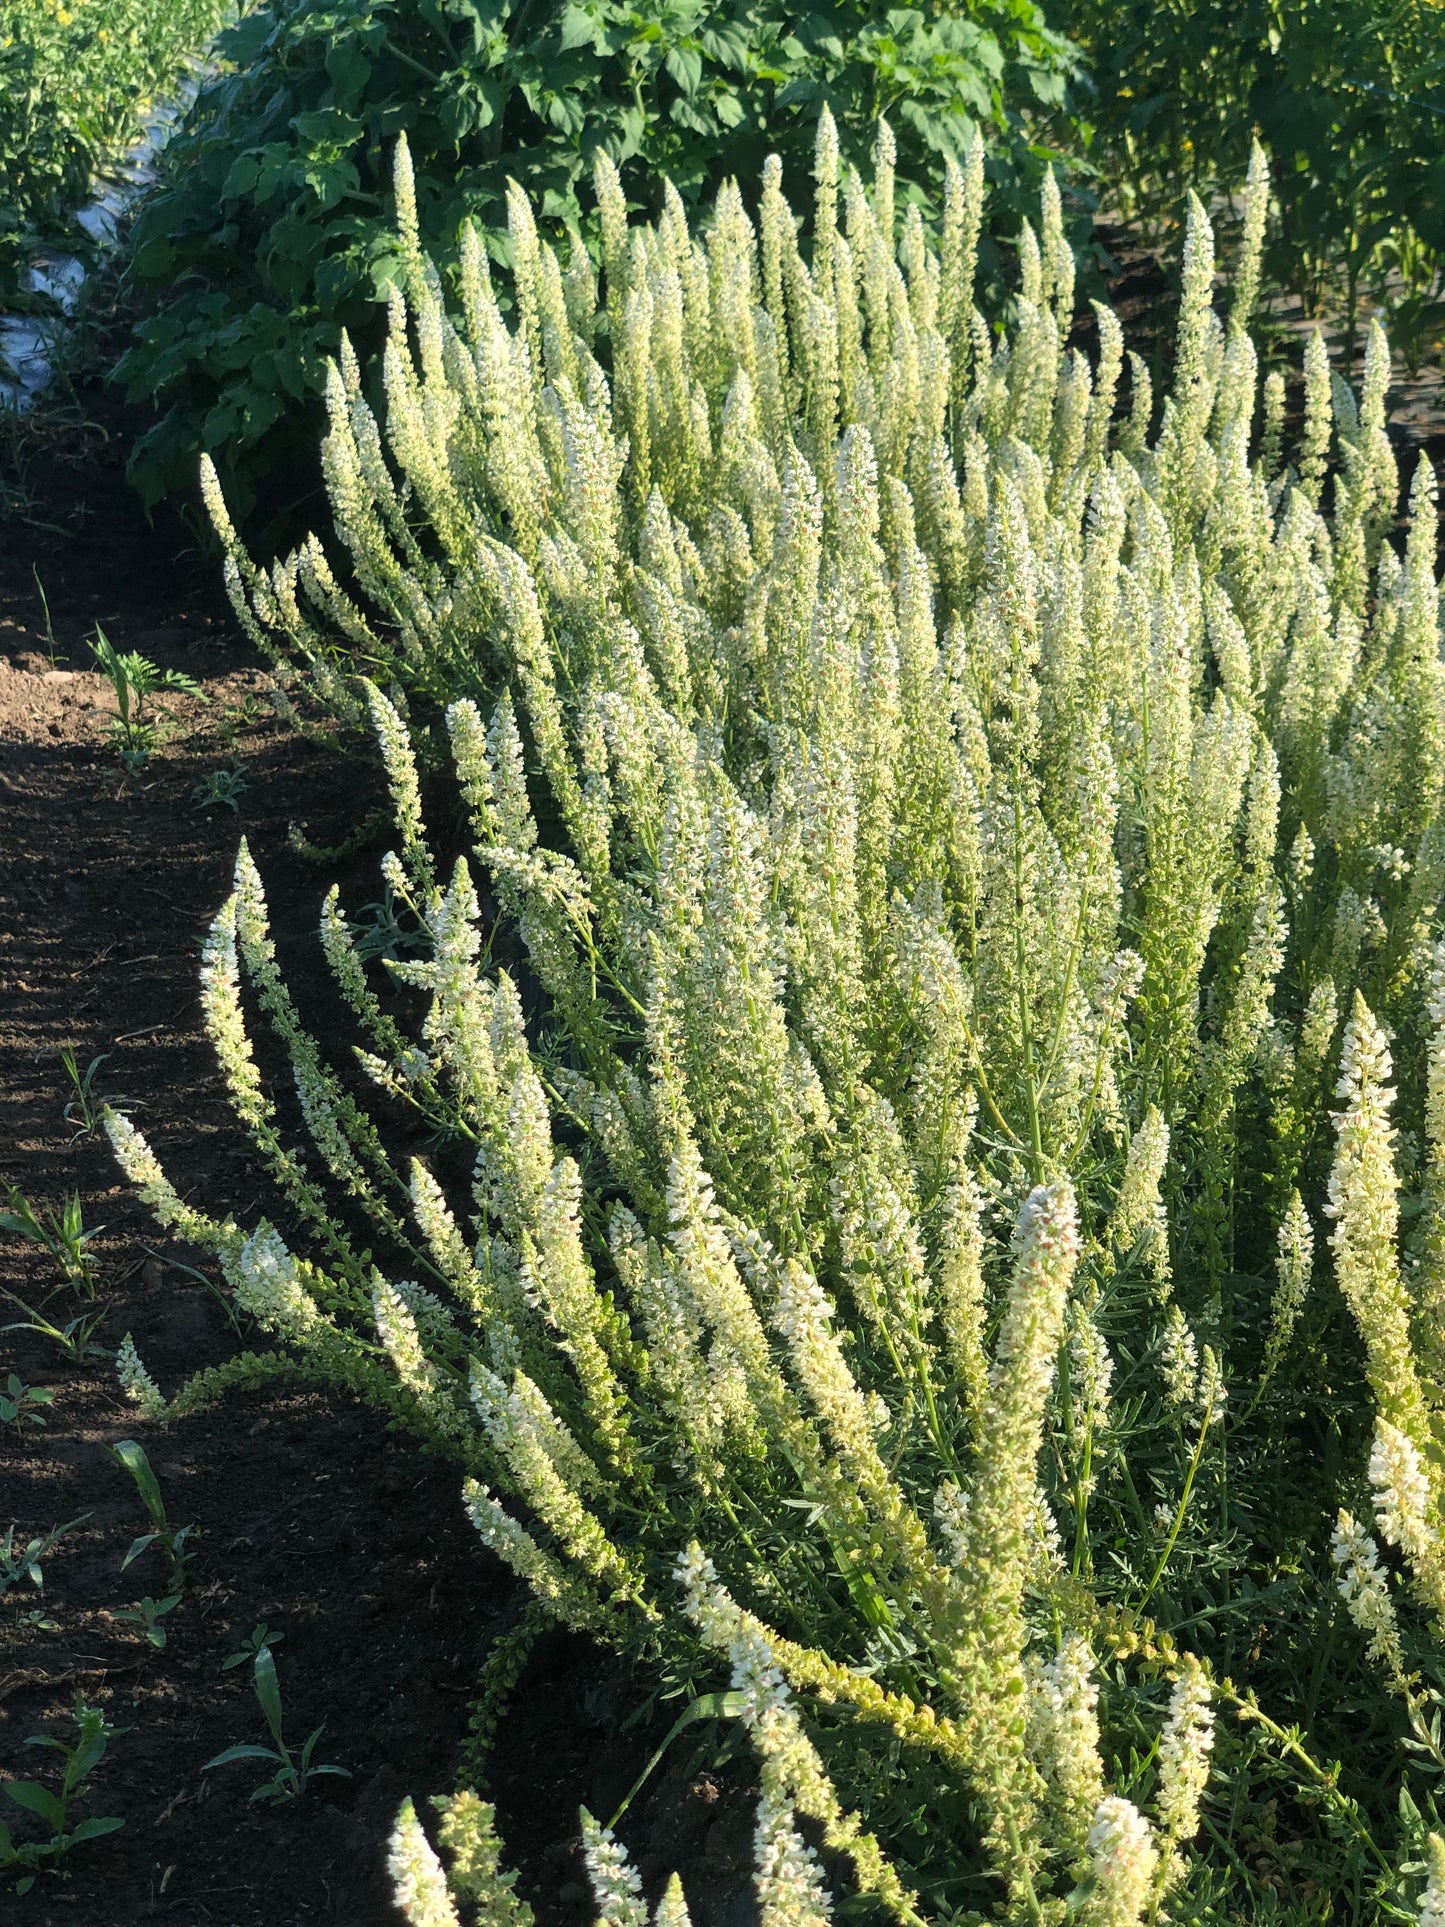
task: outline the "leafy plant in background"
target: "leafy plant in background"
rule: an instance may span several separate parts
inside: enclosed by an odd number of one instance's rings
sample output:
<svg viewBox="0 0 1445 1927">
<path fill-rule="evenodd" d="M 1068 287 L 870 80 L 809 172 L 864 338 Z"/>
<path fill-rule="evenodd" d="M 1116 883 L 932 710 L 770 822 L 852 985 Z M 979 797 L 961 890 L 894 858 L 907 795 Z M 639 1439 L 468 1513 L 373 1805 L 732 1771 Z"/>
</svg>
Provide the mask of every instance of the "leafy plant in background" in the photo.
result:
<svg viewBox="0 0 1445 1927">
<path fill-rule="evenodd" d="M 454 273 L 460 225 L 475 221 L 494 261 L 508 262 L 507 180 L 519 181 L 548 230 L 597 231 L 579 193 L 598 149 L 617 162 L 628 203 L 656 211 L 665 178 L 694 206 L 733 176 L 754 181 L 768 152 L 781 154 L 787 186 L 804 191 L 820 103 L 831 103 L 846 159 L 863 164 L 880 114 L 895 118 L 900 190 L 910 198 L 931 196 L 942 156 L 959 157 L 976 127 L 987 134 L 999 183 L 995 206 L 1014 223 L 1035 194 L 1050 131 L 1070 126 L 1069 84 L 1079 71 L 1070 45 L 1049 29 L 1037 0 L 959 0 L 922 10 L 827 0 L 800 10 L 769 0 L 570 0 L 557 6 L 502 0 L 465 8 L 406 0 L 267 0 L 220 38 L 227 71 L 203 92 L 166 155 L 166 182 L 134 223 L 131 274 L 157 301 L 120 369 L 132 398 L 154 398 L 161 418 L 135 445 L 129 471 L 146 501 L 193 486 L 198 451 L 212 452 L 239 507 L 250 509 L 261 476 L 272 515 L 307 491 L 327 362 L 346 329 L 363 352 L 384 332 L 386 292 L 401 275 L 389 189 L 389 144 L 404 130 L 414 158 L 422 239 L 445 274 Z"/>
<path fill-rule="evenodd" d="M 183 1589 L 186 1566 L 195 1555 L 185 1544 L 194 1530 L 192 1525 L 174 1527 L 169 1520 L 159 1485 L 144 1449 L 134 1440 L 121 1440 L 108 1449 L 132 1477 L 152 1523 L 152 1531 L 136 1537 L 122 1561 L 122 1572 L 154 1543 L 159 1545 L 169 1565 L 172 1583 L 178 1593 Z M 125 1344 L 119 1366 L 125 1370 Z"/>
<path fill-rule="evenodd" d="M 1438 345 L 1445 315 L 1440 297 L 1445 248 L 1445 75 L 1432 9 L 1401 0 L 1200 0 L 1181 7 L 1079 0 L 1065 11 L 1069 27 L 1088 51 L 1096 87 L 1097 161 L 1130 216 L 1181 236 L 1185 197 L 1191 189 L 1206 196 L 1235 187 L 1241 129 L 1255 127 L 1273 157 L 1278 218 L 1265 263 L 1275 286 L 1345 316 L 1347 368 L 1358 340 L 1357 307 L 1365 292 L 1389 310 L 1392 337 L 1413 368 Z"/>
<path fill-rule="evenodd" d="M 253 1669 L 254 1689 L 274 1745 L 237 1745 L 224 1750 L 202 1766 L 202 1772 L 240 1761 L 261 1760 L 275 1763 L 277 1770 L 272 1778 L 253 1791 L 250 1800 L 277 1803 L 301 1797 L 311 1780 L 319 1776 L 351 1777 L 348 1770 L 336 1765 L 312 1764 L 312 1755 L 325 1725 L 319 1725 L 308 1737 L 296 1758 L 284 1739 L 282 1701 L 274 1657 L 269 1643 L 264 1641 L 254 1650 Z"/>
<path fill-rule="evenodd" d="M 157 1420 L 298 1368 L 348 1390 L 454 1459 L 477 1531 L 557 1619 L 611 1640 L 682 1689 L 750 1695 L 763 1863 L 814 1882 L 797 1815 L 874 1915 L 1080 1924 L 1311 1918 L 1321 1894 L 1367 1920 L 1410 1920 L 1437 1807 L 1411 1718 L 1443 1685 L 1433 1595 L 1399 1593 L 1337 1506 L 1437 1561 L 1445 1029 L 1445 767 L 1434 476 L 1416 473 L 1403 556 L 1388 541 L 1400 483 L 1383 422 L 1389 349 L 1375 328 L 1357 392 L 1310 346 L 1299 452 L 1281 463 L 1282 384 L 1261 382 L 1249 329 L 1269 187 L 1257 156 L 1230 319 L 1216 318 L 1210 226 L 1192 205 L 1173 377 L 1157 414 L 1139 364 L 1121 416 L 1122 329 L 1102 311 L 1098 365 L 1065 348 L 1075 277 L 1055 190 L 1022 240 L 1017 320 L 999 341 L 974 316 L 983 170 L 949 171 L 937 246 L 895 202 L 886 140 L 871 196 L 839 172 L 824 120 L 810 259 L 770 167 L 755 229 L 727 189 L 700 244 L 678 199 L 631 233 L 615 170 L 599 166 L 604 288 L 582 312 L 519 196 L 510 210 L 517 313 L 504 320 L 474 237 L 453 316 L 424 260 L 399 155 L 405 297 L 393 304 L 382 423 L 349 356 L 331 372 L 325 467 L 350 593 L 318 540 L 261 570 L 210 490 L 236 606 L 302 703 L 373 725 L 386 763 L 398 838 L 382 872 L 427 947 L 368 970 L 333 889 L 319 937 L 360 1035 L 365 1104 L 301 1021 L 246 846 L 202 957 L 202 1007 L 229 1091 L 299 1233 L 219 1221 L 178 1196 L 132 1124 L 108 1123 L 120 1163 L 171 1232 L 215 1252 L 241 1305 L 281 1342 L 163 1394 L 132 1354 L 124 1384 Z M 440 710 L 468 817 L 460 856 L 426 831 L 416 744 L 441 764 Z M 395 1115 L 428 1126 L 428 1161 L 393 1161 L 384 1131 Z M 1261 1868 L 1253 1831 L 1271 1799 L 1288 1812 L 1288 1846 Z M 268 1094 L 285 1056 L 305 1120 L 300 1150 Z M 1393 1616 L 1386 1646 L 1357 1630 L 1385 1588 Z M 613 378 L 590 351 L 607 314 Z"/>
<path fill-rule="evenodd" d="M 34 245 L 58 240 L 83 248 L 86 242 L 69 224 L 72 211 L 92 197 L 96 176 L 139 136 L 154 101 L 177 85 L 230 10 L 223 0 L 87 0 L 70 7 L 47 0 L 0 0 L 0 304 L 12 306 L 21 295 L 21 272 Z"/>
<path fill-rule="evenodd" d="M 161 690 L 207 700 L 195 681 L 180 670 L 162 669 L 137 652 L 119 652 L 98 627 L 90 646 L 96 665 L 112 685 L 117 709 L 107 731 L 127 772 L 133 775 L 143 768 L 162 740 L 169 713 L 154 697 Z"/>
<path fill-rule="evenodd" d="M 8 1778 L 0 1782 L 0 1790 L 16 1805 L 37 1817 L 50 1829 L 50 1837 L 38 1842 L 14 1842 L 8 1827 L 0 1822 L 0 1871 L 25 1870 L 16 1881 L 16 1892 L 23 1894 L 33 1885 L 37 1869 L 60 1862 L 77 1846 L 121 1829 L 125 1821 L 116 1817 L 90 1817 L 70 1825 L 70 1809 L 91 1791 L 87 1783 L 103 1758 L 109 1742 L 120 1730 L 108 1725 L 102 1713 L 78 1696 L 72 1716 L 77 1730 L 73 1745 L 49 1735 L 29 1735 L 23 1744 L 60 1752 L 65 1765 L 58 1790 L 39 1782 Z"/>
</svg>

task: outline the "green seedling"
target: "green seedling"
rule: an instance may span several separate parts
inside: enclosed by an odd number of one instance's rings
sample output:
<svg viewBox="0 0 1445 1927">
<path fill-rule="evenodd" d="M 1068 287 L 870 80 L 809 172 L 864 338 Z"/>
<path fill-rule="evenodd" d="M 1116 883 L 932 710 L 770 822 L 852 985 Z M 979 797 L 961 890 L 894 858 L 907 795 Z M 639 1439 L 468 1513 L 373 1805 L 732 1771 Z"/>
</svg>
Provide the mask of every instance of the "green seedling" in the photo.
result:
<svg viewBox="0 0 1445 1927">
<path fill-rule="evenodd" d="M 240 768 L 215 769 L 193 786 L 191 793 L 194 807 L 198 810 L 207 810 L 219 807 L 227 807 L 239 814 L 239 799 L 248 787 Z"/>
<path fill-rule="evenodd" d="M 92 1335 L 104 1314 L 99 1310 L 77 1315 L 62 1325 L 55 1324 L 46 1317 L 43 1309 L 36 1309 L 8 1289 L 0 1289 L 0 1296 L 8 1300 L 25 1314 L 23 1318 L 0 1327 L 0 1331 L 29 1330 L 58 1344 L 67 1355 L 78 1361 L 94 1356 L 107 1356 L 105 1349 L 91 1342 Z"/>
<path fill-rule="evenodd" d="M 279 1643 L 284 1637 L 283 1633 L 270 1631 L 262 1621 L 242 1641 L 238 1648 L 223 1660 L 221 1671 L 229 1671 L 249 1661 L 253 1662 L 260 1652 Z"/>
<path fill-rule="evenodd" d="M 55 1395 L 52 1389 L 25 1385 L 16 1373 L 11 1372 L 0 1395 L 0 1423 L 13 1424 L 21 1433 L 28 1424 L 42 1428 L 46 1421 L 35 1408 L 52 1403 Z"/>
<path fill-rule="evenodd" d="M 171 712 L 153 698 L 162 690 L 207 700 L 193 679 L 176 670 L 163 670 L 136 652 L 119 652 L 98 627 L 90 647 L 96 663 L 111 684 L 116 700 L 116 713 L 110 724 L 109 735 L 128 774 L 137 774 L 160 743 Z"/>
<path fill-rule="evenodd" d="M 138 1106 L 138 1100 L 124 1097 L 97 1101 L 93 1086 L 98 1069 L 109 1057 L 109 1052 L 93 1056 L 83 1073 L 80 1069 L 74 1048 L 68 1045 L 61 1053 L 61 1061 L 74 1093 L 64 1106 L 63 1119 L 71 1125 L 74 1139 L 94 1135 L 100 1130 L 104 1111 L 108 1108 L 124 1114 Z"/>
<path fill-rule="evenodd" d="M 152 1523 L 152 1530 L 137 1537 L 132 1543 L 122 1563 L 122 1572 L 154 1543 L 160 1546 L 169 1562 L 172 1585 L 179 1592 L 183 1588 L 185 1568 L 194 1554 L 184 1548 L 194 1528 L 190 1525 L 175 1527 L 169 1521 L 159 1485 L 144 1449 L 135 1441 L 123 1440 L 110 1447 L 111 1452 L 132 1476 Z"/>
<path fill-rule="evenodd" d="M 41 1562 L 62 1538 L 91 1515 L 87 1513 L 21 1545 L 17 1545 L 15 1524 L 10 1525 L 0 1540 L 0 1595 L 27 1578 L 37 1589 L 43 1589 L 44 1580 Z"/>
<path fill-rule="evenodd" d="M 107 1724 L 102 1713 L 78 1698 L 73 1715 L 78 1734 L 72 1746 L 47 1735 L 30 1735 L 23 1744 L 54 1750 L 63 1756 L 64 1770 L 58 1791 L 36 1781 L 11 1779 L 0 1783 L 7 1798 L 45 1823 L 51 1829 L 48 1840 L 14 1843 L 9 1828 L 0 1822 L 0 1869 L 18 1873 L 16 1892 L 23 1895 L 33 1883 L 40 1866 L 59 1861 L 76 1846 L 118 1830 L 125 1823 L 118 1817 L 92 1817 L 70 1826 L 70 1808 L 90 1791 L 86 1783 L 104 1755 L 109 1741 L 119 1731 Z"/>
<path fill-rule="evenodd" d="M 134 1608 L 116 1610 L 112 1615 L 116 1620 L 141 1626 L 149 1643 L 158 1650 L 165 1648 L 167 1638 L 166 1631 L 158 1622 L 180 1603 L 181 1593 L 173 1593 L 158 1601 L 147 1594 Z"/>
<path fill-rule="evenodd" d="M 305 1742 L 298 1760 L 294 1757 L 283 1736 L 282 1702 L 274 1658 L 268 1644 L 263 1644 L 256 1650 L 253 1665 L 254 1685 L 274 1746 L 241 1745 L 228 1748 L 204 1764 L 202 1772 L 243 1760 L 274 1761 L 278 1767 L 273 1777 L 252 1792 L 250 1800 L 277 1803 L 301 1797 L 311 1779 L 321 1775 L 351 1777 L 347 1769 L 329 1764 L 312 1765 L 311 1756 L 325 1724 L 318 1726 Z"/>
<path fill-rule="evenodd" d="M 41 1632 L 54 1632 L 59 1630 L 59 1623 L 42 1609 L 32 1609 L 25 1612 L 17 1614 L 14 1623 L 16 1629 Z"/>
<path fill-rule="evenodd" d="M 69 1285 L 88 1298 L 94 1294 L 96 1275 L 85 1246 L 105 1228 L 99 1225 L 87 1231 L 83 1224 L 82 1209 L 78 1193 L 72 1192 L 59 1210 L 37 1210 L 17 1187 L 12 1185 L 8 1192 L 8 1209 L 0 1212 L 0 1229 L 24 1237 L 49 1252 L 63 1271 Z"/>
</svg>

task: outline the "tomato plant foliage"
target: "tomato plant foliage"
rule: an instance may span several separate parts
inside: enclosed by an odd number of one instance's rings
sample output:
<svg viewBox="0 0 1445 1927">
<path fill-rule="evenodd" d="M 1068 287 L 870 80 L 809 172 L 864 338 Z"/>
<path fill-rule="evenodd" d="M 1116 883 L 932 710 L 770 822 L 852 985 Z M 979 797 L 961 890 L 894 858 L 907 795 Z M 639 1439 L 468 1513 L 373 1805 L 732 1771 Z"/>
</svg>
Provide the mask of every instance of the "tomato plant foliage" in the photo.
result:
<svg viewBox="0 0 1445 1927">
<path fill-rule="evenodd" d="M 226 70 L 201 96 L 171 149 L 167 181 L 134 228 L 134 275 L 157 299 L 122 367 L 132 394 L 156 398 L 160 417 L 135 450 L 131 473 L 149 500 L 192 483 L 199 449 L 215 451 L 239 500 L 285 469 L 312 478 L 316 395 L 344 327 L 364 346 L 377 335 L 386 290 L 398 277 L 388 171 L 395 135 L 405 130 L 415 162 L 423 239 L 446 272 L 462 222 L 476 220 L 494 259 L 506 265 L 505 183 L 515 177 L 553 231 L 587 232 L 578 193 L 600 148 L 618 164 L 632 204 L 655 211 L 663 175 L 694 205 L 730 176 L 754 181 L 768 152 L 781 155 L 789 188 L 805 201 L 817 115 L 825 100 L 838 120 L 844 160 L 865 164 L 879 116 L 888 116 L 899 145 L 899 191 L 922 198 L 940 163 L 982 127 L 992 147 L 996 205 L 1008 220 L 1031 194 L 1070 106 L 1078 65 L 1070 44 L 1050 29 L 1036 0 L 982 0 L 924 10 L 825 0 L 803 11 L 765 0 L 407 0 L 269 0 L 221 38 Z"/>
</svg>

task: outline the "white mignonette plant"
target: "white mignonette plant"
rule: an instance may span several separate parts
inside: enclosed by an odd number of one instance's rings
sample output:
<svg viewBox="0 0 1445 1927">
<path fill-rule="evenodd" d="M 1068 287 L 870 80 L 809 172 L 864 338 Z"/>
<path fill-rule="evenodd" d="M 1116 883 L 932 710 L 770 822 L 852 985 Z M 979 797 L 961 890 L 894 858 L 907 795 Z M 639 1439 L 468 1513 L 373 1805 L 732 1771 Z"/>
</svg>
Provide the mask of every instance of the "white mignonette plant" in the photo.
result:
<svg viewBox="0 0 1445 1927">
<path fill-rule="evenodd" d="M 770 162 L 755 216 L 731 185 L 699 228 L 669 188 L 656 222 L 631 225 L 611 164 L 598 160 L 601 281 L 579 245 L 562 261 L 513 193 L 508 308 L 472 236 L 454 313 L 415 239 L 405 146 L 397 157 L 405 283 L 393 296 L 379 412 L 349 346 L 330 372 L 324 464 L 335 529 L 266 570 L 250 561 L 207 474 L 234 604 L 288 695 L 374 731 L 398 829 L 382 874 L 411 946 L 378 970 L 331 891 L 320 942 L 362 1042 L 346 1069 L 328 1060 L 287 987 L 247 849 L 203 957 L 203 1010 L 238 1112 L 276 1179 L 285 1231 L 217 1222 L 177 1196 L 131 1123 L 109 1120 L 117 1156 L 164 1224 L 217 1255 L 238 1305 L 278 1346 L 190 1382 L 166 1411 L 290 1370 L 341 1383 L 454 1458 L 477 1531 L 556 1618 L 660 1664 L 731 1669 L 762 1766 L 756 1878 L 768 1923 L 823 1918 L 825 1863 L 881 1916 L 1129 1926 L 1187 1915 L 1192 1884 L 1247 1916 L 1259 1897 L 1243 1846 L 1209 1857 L 1279 1775 L 1306 1773 L 1302 1815 L 1328 1891 L 1380 1881 L 1391 1863 L 1294 1727 L 1343 1746 L 1316 1657 L 1335 1593 L 1319 1530 L 1357 1484 L 1380 1403 L 1376 1515 L 1440 1610 L 1436 1390 L 1414 1361 L 1421 1319 L 1441 1300 L 1439 963 L 1430 946 L 1445 870 L 1435 494 L 1428 463 L 1414 477 L 1403 559 L 1388 540 L 1399 484 L 1384 419 L 1389 353 L 1374 329 L 1358 395 L 1313 359 L 1301 468 L 1279 467 L 1282 385 L 1262 384 L 1248 325 L 1269 187 L 1257 157 L 1233 308 L 1221 322 L 1210 223 L 1191 205 L 1172 383 L 1156 409 L 1149 374 L 1101 305 L 1094 356 L 1072 343 L 1075 278 L 1054 191 L 1025 235 L 1009 325 L 987 326 L 973 304 L 983 155 L 947 171 L 935 231 L 894 207 L 886 128 L 873 195 L 838 163 L 824 111 L 810 231 L 794 220 Z M 1403 1637 L 1374 1545 L 1349 1518 L 1333 1553 L 1350 1609 L 1400 1669 Z M 1429 1179 L 1423 1234 L 1402 1250 L 1385 1021 L 1392 1026 Z M 442 723 L 469 824 L 461 849 L 427 830 L 425 788 L 445 781 Z M 1326 1211 L 1338 1280 L 1364 1341 L 1308 1285 Z M 424 1854 L 398 1846 L 421 1918 L 448 1918 Z M 1216 1765 L 1213 1709 L 1222 1696 L 1250 1725 Z M 1328 1088 L 1349 1011 L 1329 1201 Z M 408 1117 L 432 1148 L 404 1169 L 386 1147 Z M 125 1383 L 154 1412 L 164 1401 L 131 1346 Z"/>
</svg>

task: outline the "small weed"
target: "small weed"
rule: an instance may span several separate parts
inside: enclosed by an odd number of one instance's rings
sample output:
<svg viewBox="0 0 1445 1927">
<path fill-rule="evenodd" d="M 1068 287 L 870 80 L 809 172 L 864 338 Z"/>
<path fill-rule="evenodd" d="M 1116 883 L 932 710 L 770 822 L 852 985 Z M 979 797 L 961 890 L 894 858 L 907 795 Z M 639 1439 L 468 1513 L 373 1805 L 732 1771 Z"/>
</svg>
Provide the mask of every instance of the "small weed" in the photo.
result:
<svg viewBox="0 0 1445 1927">
<path fill-rule="evenodd" d="M 60 1326 L 46 1318 L 44 1308 L 56 1294 L 51 1293 L 38 1309 L 8 1289 L 0 1289 L 0 1295 L 21 1310 L 23 1317 L 0 1327 L 0 1331 L 27 1330 L 56 1342 L 68 1356 L 77 1361 L 108 1355 L 106 1349 L 93 1343 L 92 1335 L 104 1315 L 100 1309 L 78 1314 Z"/>
<path fill-rule="evenodd" d="M 8 1828 L 0 1822 L 0 1870 L 21 1871 L 15 1889 L 21 1895 L 30 1888 L 42 1863 L 59 1861 L 75 1846 L 118 1830 L 125 1823 L 118 1817 L 94 1817 L 69 1827 L 70 1808 L 90 1790 L 86 1783 L 105 1753 L 109 1741 L 119 1730 L 108 1725 L 102 1713 L 78 1698 L 72 1715 L 78 1732 L 74 1745 L 46 1735 L 30 1735 L 23 1744 L 59 1751 L 65 1762 L 60 1788 L 55 1791 L 37 1781 L 5 1780 L 2 1791 L 14 1804 L 36 1815 L 52 1830 L 49 1839 L 15 1844 Z"/>
<path fill-rule="evenodd" d="M 181 1595 L 177 1591 L 158 1601 L 147 1594 L 134 1608 L 113 1611 L 112 1617 L 119 1621 L 141 1626 L 149 1643 L 158 1650 L 166 1646 L 166 1631 L 158 1622 L 180 1603 Z"/>
<path fill-rule="evenodd" d="M 52 1403 L 55 1395 L 51 1389 L 25 1385 L 16 1373 L 11 1372 L 0 1396 L 0 1424 L 13 1424 L 18 1432 L 23 1432 L 27 1424 L 42 1428 L 46 1421 L 35 1408 Z"/>
<path fill-rule="evenodd" d="M 262 1621 L 242 1641 L 238 1648 L 223 1660 L 221 1670 L 228 1671 L 255 1659 L 262 1650 L 273 1647 L 283 1639 L 283 1633 L 270 1631 Z"/>
<path fill-rule="evenodd" d="M 300 1797 L 311 1779 L 321 1775 L 351 1777 L 347 1769 L 333 1765 L 311 1765 L 311 1755 L 324 1727 L 318 1725 L 305 1742 L 298 1760 L 294 1757 L 283 1736 L 282 1703 L 275 1662 L 268 1643 L 257 1648 L 253 1663 L 254 1688 L 275 1746 L 245 1745 L 230 1747 L 204 1764 L 202 1772 L 242 1760 L 261 1760 L 277 1762 L 277 1772 L 251 1794 L 252 1801 L 280 1802 Z"/>
<path fill-rule="evenodd" d="M 144 1449 L 135 1441 L 123 1440 L 110 1447 L 112 1453 L 131 1475 L 135 1482 L 152 1523 L 152 1530 L 135 1538 L 122 1563 L 122 1571 L 154 1543 L 159 1544 L 169 1561 L 172 1583 L 178 1593 L 183 1588 L 185 1567 L 195 1555 L 183 1548 L 194 1528 L 190 1525 L 175 1527 L 169 1522 L 159 1485 Z"/>
<path fill-rule="evenodd" d="M 47 654 L 53 668 L 56 658 L 57 646 L 47 597 L 37 569 L 33 564 L 32 572 L 43 613 Z"/>
<path fill-rule="evenodd" d="M 49 1532 L 22 1545 L 16 1544 L 16 1526 L 12 1523 L 0 1540 L 0 1595 L 27 1579 L 38 1589 L 43 1589 L 44 1580 L 41 1562 L 64 1536 L 89 1517 L 89 1512 L 64 1525 L 51 1528 Z"/>
<path fill-rule="evenodd" d="M 248 788 L 240 767 L 233 767 L 214 770 L 193 786 L 191 793 L 194 807 L 199 811 L 224 806 L 239 814 L 239 798 Z"/>
<path fill-rule="evenodd" d="M 37 1210 L 15 1185 L 8 1192 L 8 1209 L 0 1212 L 0 1229 L 22 1236 L 49 1252 L 64 1272 L 68 1284 L 89 1299 L 95 1293 L 95 1273 L 85 1246 L 105 1228 L 84 1229 L 81 1203 L 77 1193 L 71 1192 L 60 1210 Z"/>
<path fill-rule="evenodd" d="M 97 1100 L 94 1091 L 94 1081 L 100 1065 L 107 1061 L 110 1053 L 101 1053 L 92 1058 L 83 1073 L 80 1069 L 73 1045 L 61 1051 L 61 1061 L 74 1093 L 64 1107 L 63 1118 L 72 1128 L 73 1138 L 93 1136 L 99 1131 L 104 1110 L 108 1108 L 124 1114 L 138 1106 L 139 1100 L 123 1097 Z"/>
<path fill-rule="evenodd" d="M 255 696 L 248 694 L 239 705 L 226 707 L 221 721 L 216 725 L 215 734 L 224 749 L 233 754 L 242 731 L 255 726 L 263 718 L 263 711 Z"/>
<path fill-rule="evenodd" d="M 193 679 L 176 670 L 163 670 L 136 652 L 119 653 L 98 627 L 90 647 L 96 663 L 112 685 L 118 706 L 108 733 L 127 772 L 134 775 L 145 765 L 153 751 L 161 743 L 170 712 L 153 698 L 162 690 L 208 700 Z"/>
</svg>

